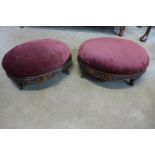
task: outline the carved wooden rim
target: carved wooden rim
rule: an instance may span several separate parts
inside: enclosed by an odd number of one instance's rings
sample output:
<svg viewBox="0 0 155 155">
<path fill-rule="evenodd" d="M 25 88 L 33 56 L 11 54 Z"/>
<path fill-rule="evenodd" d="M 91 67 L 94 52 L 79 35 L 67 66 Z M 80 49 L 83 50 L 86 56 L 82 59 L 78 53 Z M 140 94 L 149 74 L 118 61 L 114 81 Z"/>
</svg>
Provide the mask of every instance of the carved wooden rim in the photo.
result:
<svg viewBox="0 0 155 155">
<path fill-rule="evenodd" d="M 139 72 L 132 74 L 115 74 L 102 71 L 99 70 L 94 68 L 89 65 L 83 60 L 81 59 L 79 55 L 78 54 L 78 59 L 77 57 L 82 73 L 88 72 L 86 73 L 88 73 L 99 79 L 106 81 L 113 80 L 125 80 L 129 79 L 130 81 L 130 79 L 135 80 L 141 76 L 145 71 Z"/>
<path fill-rule="evenodd" d="M 38 82 L 45 80 L 47 80 L 51 77 L 58 72 L 63 70 L 65 71 L 70 66 L 72 58 L 71 54 L 68 59 L 63 65 L 52 71 L 47 73 L 36 76 L 28 77 L 18 77 L 11 75 L 6 72 L 7 76 L 13 80 L 14 81 L 18 83 L 21 83 L 19 82 L 23 83 Z"/>
</svg>

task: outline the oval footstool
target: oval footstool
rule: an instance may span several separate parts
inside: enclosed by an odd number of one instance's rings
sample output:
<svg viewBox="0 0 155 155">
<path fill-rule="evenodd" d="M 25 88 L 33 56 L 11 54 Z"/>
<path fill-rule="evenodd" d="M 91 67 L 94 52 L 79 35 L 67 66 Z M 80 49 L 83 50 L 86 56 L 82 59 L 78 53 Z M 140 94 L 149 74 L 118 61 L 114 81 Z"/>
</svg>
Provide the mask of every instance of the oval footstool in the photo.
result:
<svg viewBox="0 0 155 155">
<path fill-rule="evenodd" d="M 17 46 L 9 51 L 4 57 L 2 63 L 2 65 L 6 73 L 13 81 L 17 83 L 20 88 L 22 89 L 23 85 L 27 83 L 29 83 L 40 82 L 50 78 L 52 76 L 59 71 L 63 71 L 67 73 L 69 73 L 68 68 L 70 64 L 71 60 L 71 54 L 70 50 L 68 46 L 62 42 L 56 40 L 50 39 L 44 39 L 40 40 L 36 40 L 27 42 Z"/>
<path fill-rule="evenodd" d="M 127 80 L 129 83 L 129 85 L 133 85 L 135 80 L 139 78 L 146 70 L 149 64 L 149 57 L 145 49 L 136 43 L 132 41 L 123 39 L 115 38 L 94 38 L 96 39 L 91 39 L 86 41 L 80 46 L 78 56 L 78 60 L 81 70 L 83 76 L 85 74 L 83 73 L 88 73 L 96 77 L 105 81 L 112 80 Z"/>
</svg>

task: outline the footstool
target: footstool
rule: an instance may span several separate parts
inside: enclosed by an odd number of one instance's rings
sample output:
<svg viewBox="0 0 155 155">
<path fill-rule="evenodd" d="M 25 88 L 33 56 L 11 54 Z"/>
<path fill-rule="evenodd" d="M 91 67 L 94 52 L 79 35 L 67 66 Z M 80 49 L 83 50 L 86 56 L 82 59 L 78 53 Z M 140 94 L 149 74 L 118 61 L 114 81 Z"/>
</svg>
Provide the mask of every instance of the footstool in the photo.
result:
<svg viewBox="0 0 155 155">
<path fill-rule="evenodd" d="M 52 76 L 59 71 L 62 71 L 68 74 L 69 70 L 68 69 L 71 62 L 71 53 L 69 48 L 67 45 L 60 41 L 51 39 L 44 39 L 40 40 L 36 40 L 27 42 L 17 46 L 6 53 L 2 61 L 2 65 L 5 71 L 9 78 L 10 78 L 18 85 L 21 90 L 26 83 L 32 83 L 41 82 L 48 79 Z"/>
<path fill-rule="evenodd" d="M 78 60 L 81 70 L 82 76 L 84 76 L 86 72 L 100 79 L 105 81 L 112 80 L 123 80 L 127 81 L 129 85 L 133 85 L 135 80 L 139 78 L 146 70 L 149 64 L 149 57 L 145 49 L 136 43 L 132 41 L 123 39 L 115 38 L 94 38 L 96 39 L 91 39 L 86 41 L 80 46 L 78 56 Z"/>
</svg>

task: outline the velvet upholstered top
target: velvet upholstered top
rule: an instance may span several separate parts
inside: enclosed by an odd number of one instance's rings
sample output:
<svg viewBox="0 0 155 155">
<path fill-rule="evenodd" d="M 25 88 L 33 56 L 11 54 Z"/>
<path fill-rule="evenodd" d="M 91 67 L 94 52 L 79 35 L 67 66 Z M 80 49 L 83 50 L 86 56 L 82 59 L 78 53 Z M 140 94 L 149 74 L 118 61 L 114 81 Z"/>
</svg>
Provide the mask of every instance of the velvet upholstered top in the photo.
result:
<svg viewBox="0 0 155 155">
<path fill-rule="evenodd" d="M 7 73 L 13 76 L 20 77 L 29 77 L 41 75 L 49 72 L 53 71 L 63 65 L 68 59 L 70 55 L 70 50 L 68 46 L 62 42 L 56 40 L 50 39 L 45 39 L 41 40 L 38 40 L 27 42 L 17 46 L 9 51 L 4 57 L 2 63 L 3 68 L 4 68 Z"/>
<path fill-rule="evenodd" d="M 149 57 L 145 49 L 136 43 L 132 41 L 123 39 L 115 38 L 94 38 L 96 39 L 91 39 L 86 41 L 80 46 L 79 51 L 79 57 L 89 65 L 93 67 L 102 71 L 103 71 L 116 74 L 125 74 L 136 73 L 141 71 L 145 71 L 147 67 L 149 64 Z"/>
</svg>

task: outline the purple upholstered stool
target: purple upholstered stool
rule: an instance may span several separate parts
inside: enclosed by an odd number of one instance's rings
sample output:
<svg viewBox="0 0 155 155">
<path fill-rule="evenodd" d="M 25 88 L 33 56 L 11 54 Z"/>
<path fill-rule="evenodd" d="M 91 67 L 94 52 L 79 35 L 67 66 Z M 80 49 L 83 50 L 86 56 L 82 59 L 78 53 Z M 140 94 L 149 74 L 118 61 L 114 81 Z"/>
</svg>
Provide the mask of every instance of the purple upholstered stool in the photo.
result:
<svg viewBox="0 0 155 155">
<path fill-rule="evenodd" d="M 51 77 L 52 75 L 61 70 L 67 73 L 68 73 L 68 68 L 71 61 L 71 55 L 70 50 L 68 46 L 62 42 L 56 40 L 50 39 L 42 39 L 44 40 L 40 40 L 30 41 L 17 46 L 9 51 L 4 57 L 2 63 L 2 65 L 7 74 L 12 80 L 16 82 L 21 89 L 22 89 L 23 85 L 27 83 L 35 82 L 39 82 L 47 79 Z"/>
<path fill-rule="evenodd" d="M 80 46 L 78 55 L 78 59 L 82 73 L 89 73 L 94 76 L 103 80 L 129 80 L 129 85 L 133 85 L 135 80 L 141 76 L 146 70 L 149 64 L 149 57 L 145 49 L 136 43 L 132 41 L 123 39 L 113 38 L 97 38 L 95 39 L 91 39 L 86 41 Z"/>
</svg>

